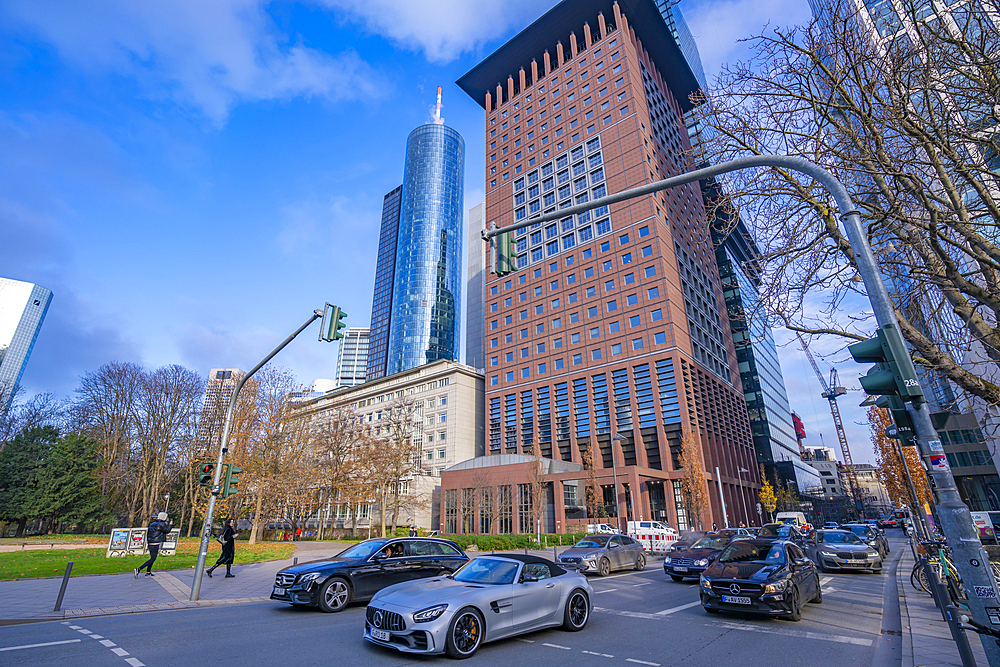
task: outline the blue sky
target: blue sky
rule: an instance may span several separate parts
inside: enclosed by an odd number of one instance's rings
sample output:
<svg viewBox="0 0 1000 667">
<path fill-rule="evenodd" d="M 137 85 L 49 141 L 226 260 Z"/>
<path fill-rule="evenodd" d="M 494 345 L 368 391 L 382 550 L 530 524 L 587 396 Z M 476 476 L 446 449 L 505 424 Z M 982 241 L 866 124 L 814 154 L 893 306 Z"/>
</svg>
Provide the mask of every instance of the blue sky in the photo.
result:
<svg viewBox="0 0 1000 667">
<path fill-rule="evenodd" d="M 382 196 L 400 183 L 406 136 L 431 115 L 437 85 L 444 86 L 444 119 L 466 139 L 466 209 L 483 200 L 484 112 L 453 84 L 456 79 L 551 6 L 556 0 L 437 0 L 317 0 L 294 2 L 251 0 L 41 1 L 0 4 L 0 276 L 40 283 L 54 292 L 52 305 L 23 378 L 26 391 L 70 396 L 81 375 L 111 360 L 133 361 L 152 367 L 176 362 L 206 374 L 211 366 L 250 366 L 327 300 L 343 307 L 352 326 L 368 326 Z M 784 25 L 808 20 L 806 0 L 683 0 L 681 6 L 697 39 L 709 77 L 745 51 L 740 41 L 769 22 Z M 812 445 L 836 443 L 829 412 L 816 381 L 796 345 L 781 350 L 792 407 L 804 417 Z M 311 329 L 278 357 L 304 383 L 335 374 L 336 346 L 317 342 Z M 858 460 L 871 459 L 868 432 L 853 391 L 842 405 Z M 848 357 L 839 341 L 819 342 L 816 350 L 839 362 Z M 841 366 L 854 387 L 858 368 L 849 361 Z"/>
</svg>

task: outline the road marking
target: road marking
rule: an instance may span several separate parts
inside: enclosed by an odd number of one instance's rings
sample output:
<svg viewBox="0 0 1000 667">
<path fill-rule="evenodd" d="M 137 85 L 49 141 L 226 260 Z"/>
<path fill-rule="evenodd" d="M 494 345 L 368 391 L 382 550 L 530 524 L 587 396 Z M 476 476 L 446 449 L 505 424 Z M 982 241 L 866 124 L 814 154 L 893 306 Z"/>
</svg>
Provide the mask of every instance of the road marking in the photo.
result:
<svg viewBox="0 0 1000 667">
<path fill-rule="evenodd" d="M 649 613 L 625 611 L 613 609 L 597 607 L 593 607 L 595 612 L 603 612 L 626 617 L 635 618 L 640 618 L 650 620 L 661 620 L 665 617 Z"/>
<path fill-rule="evenodd" d="M 80 628 L 82 629 L 80 629 L 76 631 L 82 634 L 87 635 L 88 635 L 92 634 L 90 630 L 84 629 Z"/>
<path fill-rule="evenodd" d="M 820 582 L 821 585 L 825 585 L 831 581 L 833 577 L 828 576 L 821 579 Z"/>
<path fill-rule="evenodd" d="M 81 626 L 70 625 L 68 629 L 77 630 L 81 629 Z"/>
<path fill-rule="evenodd" d="M 0 652 L 12 651 L 16 650 L 50 646 L 74 643 L 77 643 L 83 641 L 80 639 L 74 639 L 68 640 L 50 642 L 16 646 L 6 647 L 0 647 Z"/>
<path fill-rule="evenodd" d="M 128 658 L 124 661 L 129 664 L 133 667 L 145 667 L 145 663 L 142 662 L 135 658 Z"/>
<path fill-rule="evenodd" d="M 544 643 L 541 645 L 545 646 L 564 650 L 571 650 L 571 648 L 569 647 L 554 644 L 548 643 Z"/>
<path fill-rule="evenodd" d="M 91 634 L 90 636 L 92 639 L 99 640 L 104 638 L 103 636 L 95 634 Z"/>
<path fill-rule="evenodd" d="M 599 591 L 595 591 L 595 594 L 597 594 L 615 591 L 619 589 L 615 588 L 611 588 L 613 589 L 607 589 Z"/>
<path fill-rule="evenodd" d="M 128 656 L 129 654 L 128 652 L 123 649 L 119 647 L 111 649 L 112 652 L 121 657 Z"/>
<path fill-rule="evenodd" d="M 824 593 L 828 593 L 837 592 L 837 590 L 838 589 L 830 587 L 832 588 L 828 588 L 823 591 Z"/>
<path fill-rule="evenodd" d="M 626 658 L 625 661 L 634 663 L 638 664 L 647 665 L 653 667 L 660 667 L 660 663 L 646 661 L 629 658 Z"/>
<path fill-rule="evenodd" d="M 613 658 L 615 657 L 613 655 L 595 652 L 584 650 L 582 650 L 582 653 L 600 657 Z"/>
<path fill-rule="evenodd" d="M 515 640 L 524 643 L 535 643 L 535 640 L 530 640 L 519 638 L 518 638 Z"/>
<path fill-rule="evenodd" d="M 98 642 L 106 647 L 113 647 L 117 645 L 113 642 L 109 640 L 106 639 Z"/>
<path fill-rule="evenodd" d="M 658 612 L 656 612 L 655 616 L 663 616 L 671 614 L 700 605 L 701 603 L 699 600 L 694 602 L 690 603 Z"/>
<path fill-rule="evenodd" d="M 805 631 L 787 630 L 779 630 L 753 625 L 747 625 L 725 622 L 720 622 L 717 625 L 730 629 L 747 631 L 811 639 L 864 646 L 872 646 L 872 640 L 863 638 L 824 634 Z M 715 624 L 705 624 L 711 626 Z"/>
</svg>

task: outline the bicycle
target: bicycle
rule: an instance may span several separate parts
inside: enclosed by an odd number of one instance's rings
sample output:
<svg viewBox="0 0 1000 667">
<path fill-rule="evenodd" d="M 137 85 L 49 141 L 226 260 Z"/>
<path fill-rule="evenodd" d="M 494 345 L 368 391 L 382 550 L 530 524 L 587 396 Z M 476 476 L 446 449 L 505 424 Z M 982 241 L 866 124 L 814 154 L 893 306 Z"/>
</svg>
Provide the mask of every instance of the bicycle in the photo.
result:
<svg viewBox="0 0 1000 667">
<path fill-rule="evenodd" d="M 932 595 L 932 584 L 928 572 L 927 564 L 935 574 L 937 579 L 945 584 L 952 602 L 957 606 L 968 608 L 967 602 L 968 598 L 962 584 L 961 577 L 950 556 L 946 544 L 942 539 L 938 541 L 920 541 L 922 555 L 914 566 L 910 576 L 911 585 L 916 589 Z M 1000 565 L 991 564 L 994 568 L 994 577 L 1000 570 Z"/>
</svg>

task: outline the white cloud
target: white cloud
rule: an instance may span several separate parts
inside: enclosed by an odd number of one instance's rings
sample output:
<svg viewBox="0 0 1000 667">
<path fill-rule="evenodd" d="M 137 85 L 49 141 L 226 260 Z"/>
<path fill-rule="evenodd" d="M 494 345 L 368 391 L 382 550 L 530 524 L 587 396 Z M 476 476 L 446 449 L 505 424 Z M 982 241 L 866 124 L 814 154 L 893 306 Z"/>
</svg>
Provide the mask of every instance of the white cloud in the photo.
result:
<svg viewBox="0 0 1000 667">
<path fill-rule="evenodd" d="M 406 48 L 424 52 L 428 60 L 439 63 L 449 62 L 465 52 L 474 50 L 486 42 L 501 37 L 512 27 L 522 27 L 556 3 L 552 0 L 499 0 L 492 2 L 477 0 L 314 0 L 322 5 L 344 11 L 364 24 L 369 31 L 382 36 Z"/>
<path fill-rule="evenodd" d="M 377 96 L 381 87 L 370 67 L 351 50 L 333 55 L 286 41 L 264 10 L 267 0 L 108 0 L 86 3 L 69 0 L 6 3 L 0 11 L 52 44 L 67 61 L 96 74 L 112 73 L 134 79 L 143 95 L 156 99 L 164 98 L 202 113 L 216 123 L 224 123 L 230 109 L 238 103 L 315 96 L 336 101 Z"/>
</svg>

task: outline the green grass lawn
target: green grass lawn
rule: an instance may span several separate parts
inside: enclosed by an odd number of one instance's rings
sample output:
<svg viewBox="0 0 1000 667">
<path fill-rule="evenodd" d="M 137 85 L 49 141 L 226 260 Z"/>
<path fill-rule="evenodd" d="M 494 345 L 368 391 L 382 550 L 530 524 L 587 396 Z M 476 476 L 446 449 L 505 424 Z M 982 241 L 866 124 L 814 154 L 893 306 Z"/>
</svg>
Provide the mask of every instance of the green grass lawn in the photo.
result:
<svg viewBox="0 0 1000 667">
<path fill-rule="evenodd" d="M 62 549 L 0 553 L 0 580 L 52 577 L 62 577 L 68 561 L 74 561 L 72 575 L 129 573 L 147 557 L 127 557 L 105 558 L 106 548 Z M 295 548 L 292 543 L 258 543 L 252 546 L 237 540 L 236 547 L 236 565 L 290 558 Z M 197 561 L 198 539 L 182 539 L 174 556 L 160 556 L 154 566 L 158 569 L 177 569 L 194 567 Z M 214 563 L 221 549 L 220 545 L 213 541 L 210 545 L 207 562 Z"/>
</svg>

